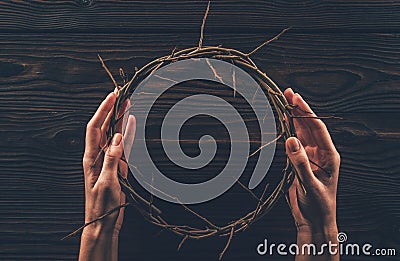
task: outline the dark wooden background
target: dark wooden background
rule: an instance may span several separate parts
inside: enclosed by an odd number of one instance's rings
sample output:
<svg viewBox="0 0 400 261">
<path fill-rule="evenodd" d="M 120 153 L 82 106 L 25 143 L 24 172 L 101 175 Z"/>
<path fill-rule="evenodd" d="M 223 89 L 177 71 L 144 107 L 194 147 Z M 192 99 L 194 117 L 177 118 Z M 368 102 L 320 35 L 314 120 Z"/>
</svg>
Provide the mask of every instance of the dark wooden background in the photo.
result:
<svg viewBox="0 0 400 261">
<path fill-rule="evenodd" d="M 83 152 L 85 125 L 101 101 L 112 88 L 112 84 L 98 62 L 97 53 L 101 53 L 116 76 L 120 65 L 130 72 L 156 57 L 167 54 L 176 46 L 182 48 L 197 45 L 200 24 L 206 5 L 206 1 L 126 1 L 96 0 L 24 1 L 0 1 L 0 260 L 73 260 L 77 258 L 79 237 L 64 241 L 58 239 L 82 224 L 84 202 L 81 160 Z M 338 195 L 338 216 L 339 230 L 347 233 L 351 242 L 371 242 L 376 247 L 397 249 L 397 256 L 382 260 L 398 260 L 400 240 L 400 194 L 399 134 L 400 84 L 400 1 L 313 1 L 256 1 L 213 1 L 206 27 L 205 45 L 221 45 L 248 51 L 288 26 L 294 27 L 279 40 L 261 50 L 255 57 L 257 64 L 283 88 L 291 86 L 305 97 L 318 114 L 343 116 L 344 120 L 326 121 L 342 158 Z M 134 209 L 128 209 L 120 241 L 120 260 L 215 260 L 226 240 L 187 241 L 180 252 L 175 251 L 180 239 L 168 232 L 158 233 L 159 229 L 146 223 Z M 295 242 L 295 230 L 287 207 L 282 200 L 270 214 L 247 230 L 235 236 L 224 260 L 275 260 L 279 257 L 258 257 L 255 247 L 265 238 L 275 242 Z M 342 260 L 366 260 L 366 257 L 346 257 Z M 226 208 L 236 208 L 235 203 Z"/>
</svg>

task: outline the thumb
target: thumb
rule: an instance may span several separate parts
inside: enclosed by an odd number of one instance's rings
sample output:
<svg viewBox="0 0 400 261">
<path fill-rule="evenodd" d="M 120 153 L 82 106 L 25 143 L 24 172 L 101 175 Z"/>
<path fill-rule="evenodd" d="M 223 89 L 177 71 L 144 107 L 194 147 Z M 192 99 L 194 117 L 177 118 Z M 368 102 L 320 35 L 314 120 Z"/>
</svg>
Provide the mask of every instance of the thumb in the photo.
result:
<svg viewBox="0 0 400 261">
<path fill-rule="evenodd" d="M 118 165 L 123 153 L 123 147 L 122 136 L 120 133 L 116 133 L 113 138 L 105 154 L 104 160 L 101 173 L 99 178 L 109 180 L 109 179 L 113 179 L 117 177 Z"/>
<path fill-rule="evenodd" d="M 317 183 L 317 179 L 312 171 L 308 157 L 304 148 L 301 143 L 298 139 L 294 137 L 289 137 L 286 142 L 286 151 L 289 158 L 294 167 L 298 174 L 303 184 L 308 188 L 314 187 Z"/>
</svg>

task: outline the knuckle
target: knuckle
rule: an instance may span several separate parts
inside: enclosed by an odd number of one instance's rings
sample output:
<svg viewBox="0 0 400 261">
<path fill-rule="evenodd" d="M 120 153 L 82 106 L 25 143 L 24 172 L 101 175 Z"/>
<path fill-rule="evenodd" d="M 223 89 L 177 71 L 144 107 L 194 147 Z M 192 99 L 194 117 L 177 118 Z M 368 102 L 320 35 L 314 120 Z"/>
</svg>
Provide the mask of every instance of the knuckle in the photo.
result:
<svg viewBox="0 0 400 261">
<path fill-rule="evenodd" d="M 115 161 L 120 159 L 122 155 L 122 148 L 114 147 L 115 146 L 110 146 L 107 150 L 106 154 L 106 158 L 108 158 L 108 160 Z"/>
<path fill-rule="evenodd" d="M 118 156 L 110 153 L 107 153 L 105 157 L 104 158 L 104 163 L 107 165 L 111 165 L 117 162 L 118 162 L 119 158 L 117 157 Z"/>
<path fill-rule="evenodd" d="M 296 164 L 296 165 L 299 170 L 299 171 L 304 172 L 307 168 L 307 163 L 304 161 L 298 161 Z"/>
<path fill-rule="evenodd" d="M 92 166 L 93 164 L 92 160 L 85 156 L 84 155 L 82 162 L 84 168 L 88 168 Z"/>
<path fill-rule="evenodd" d="M 340 163 L 341 159 L 341 157 L 338 151 L 337 150 L 334 154 L 334 159 L 335 157 L 336 162 Z"/>
<path fill-rule="evenodd" d="M 341 157 L 337 150 L 334 150 L 334 151 L 330 153 L 327 155 L 328 163 L 329 164 L 327 164 L 329 168 L 334 169 L 340 165 Z"/>
<path fill-rule="evenodd" d="M 106 155 L 106 157 L 104 159 L 103 165 L 103 169 L 106 171 L 111 171 L 113 170 L 118 166 L 119 158 L 114 155 Z"/>
<path fill-rule="evenodd" d="M 86 130 L 87 130 L 91 129 L 93 124 L 92 121 L 93 120 L 89 120 L 87 124 L 86 125 Z"/>
<path fill-rule="evenodd" d="M 308 159 L 304 156 L 298 156 L 295 160 L 294 162 L 295 166 L 299 168 L 302 172 L 303 171 L 307 168 L 308 164 Z"/>
</svg>

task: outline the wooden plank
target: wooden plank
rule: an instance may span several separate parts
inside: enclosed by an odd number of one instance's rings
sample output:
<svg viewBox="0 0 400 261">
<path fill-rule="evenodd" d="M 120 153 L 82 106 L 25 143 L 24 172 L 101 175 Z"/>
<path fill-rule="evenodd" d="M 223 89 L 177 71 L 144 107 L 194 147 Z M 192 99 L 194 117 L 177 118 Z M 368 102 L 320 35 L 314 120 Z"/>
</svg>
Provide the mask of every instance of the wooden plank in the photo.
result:
<svg viewBox="0 0 400 261">
<path fill-rule="evenodd" d="M 0 31 L 5 32 L 15 31 L 90 32 L 166 32 L 198 32 L 207 2 L 203 0 L 199 1 L 179 1 L 175 0 L 161 1 L 142 1 L 78 0 L 48 1 L 39 0 L 25 1 L 7 1 L 0 1 Z M 301 31 L 336 32 L 350 31 L 355 33 L 364 32 L 398 32 L 400 24 L 399 12 L 400 4 L 395 1 L 314 1 L 270 1 L 266 2 L 261 0 L 249 1 L 232 1 L 213 1 L 207 27 L 207 32 L 267 32 L 279 30 L 291 26 Z"/>
<path fill-rule="evenodd" d="M 62 35 L 30 34 L 2 34 L 0 38 L 2 49 L 0 53 L 0 189 L 0 228 L 1 237 L 0 256 L 6 260 L 74 260 L 78 249 L 78 237 L 62 243 L 58 239 L 80 225 L 83 219 L 83 183 L 81 161 L 83 151 L 85 125 L 101 100 L 112 87 L 109 80 L 97 61 L 97 53 L 102 53 L 115 76 L 120 65 L 132 72 L 134 66 L 141 66 L 155 57 L 169 53 L 174 46 L 181 48 L 196 45 L 197 35 L 193 34 L 138 34 L 133 37 L 129 34 L 105 35 L 66 34 Z M 348 233 L 350 239 L 367 240 L 381 247 L 399 246 L 397 235 L 400 214 L 398 189 L 399 185 L 399 131 L 400 121 L 398 117 L 400 89 L 398 71 L 400 42 L 395 34 L 288 34 L 258 53 L 256 61 L 282 88 L 292 86 L 304 96 L 319 114 L 343 116 L 344 120 L 329 120 L 327 123 L 342 157 L 342 163 L 338 197 L 338 215 L 340 230 Z M 175 252 L 180 240 L 167 232 L 155 237 L 159 230 L 144 221 L 136 211 L 129 209 L 121 238 L 121 260 L 130 260 L 134 256 L 142 260 L 172 259 L 177 260 L 206 260 L 215 259 L 225 242 L 223 238 L 209 241 L 189 241 L 180 252 Z M 262 219 L 246 232 L 236 236 L 225 259 L 257 259 L 255 248 L 265 237 L 280 242 L 295 239 L 292 221 L 285 203 L 281 201 L 271 214 Z M 244 50 L 251 50 L 266 38 L 258 34 L 230 35 L 207 35 L 206 44 L 221 44 Z M 231 196 L 238 201 L 208 210 L 208 214 L 217 219 L 223 217 L 249 202 L 244 191 L 234 190 Z M 279 174 L 282 155 L 271 170 Z M 224 163 L 220 157 L 216 163 L 216 169 Z M 199 132 L 204 130 L 201 126 L 193 125 Z M 231 98 L 229 93 L 222 93 L 224 97 Z M 211 249 L 208 253 L 199 249 Z M 350 260 L 364 260 L 359 257 Z"/>
<path fill-rule="evenodd" d="M 8 153 L 2 154 L 3 161 L 0 165 L 3 173 L 13 173 L 13 180 L 2 174 L 1 187 L 2 199 L 0 205 L 2 212 L 0 221 L 3 241 L 8 242 L 0 248 L 3 257 L 24 259 L 28 259 L 34 256 L 40 259 L 49 255 L 61 260 L 73 259 L 78 245 L 77 238 L 67 242 L 56 243 L 60 237 L 76 227 L 82 222 L 83 202 L 83 182 L 81 174 L 80 155 L 75 154 L 70 163 L 62 157 L 67 153 L 62 147 L 46 148 L 47 153 L 40 151 L 38 156 L 33 153 L 38 147 L 26 145 L 25 147 L 6 146 Z M 384 245 L 393 244 L 387 234 L 379 236 L 373 235 L 378 231 L 385 229 L 388 224 L 395 224 L 400 214 L 398 208 L 399 198 L 397 193 L 399 166 L 395 161 L 398 157 L 397 145 L 370 140 L 370 144 L 361 143 L 356 147 L 353 143 L 351 149 L 345 144 L 339 144 L 343 160 L 338 200 L 339 224 L 347 232 L 370 231 L 363 237 Z M 167 254 L 172 257 L 171 249 L 175 249 L 178 239 L 169 237 L 168 233 L 158 237 L 152 237 L 156 233 L 156 229 L 142 223 L 140 215 L 133 211 L 127 215 L 126 223 L 130 224 L 122 236 L 121 241 L 130 240 L 121 251 L 127 255 L 133 254 L 128 249 L 135 249 L 136 256 L 145 258 L 150 246 L 162 245 L 160 252 L 150 254 L 153 259 Z M 266 217 L 247 233 L 238 235 L 236 240 L 244 243 L 247 239 L 247 244 L 232 246 L 233 253 L 242 252 L 249 253 L 257 242 L 252 238 L 262 238 L 262 236 L 276 237 L 280 234 L 286 241 L 293 232 L 284 231 L 292 224 L 286 207 L 277 207 L 275 212 Z M 214 215 L 237 207 L 227 205 L 224 209 L 212 210 Z M 195 241 L 195 246 L 209 247 L 210 241 Z M 141 235 L 142 240 L 150 245 L 138 242 L 137 235 Z M 184 249 L 184 257 L 191 256 Z M 374 205 L 374 212 L 368 207 Z M 44 249 L 51 246 L 52 251 Z M 376 147 L 382 148 L 377 152 Z M 386 158 L 392 153 L 393 157 Z M 201 257 L 209 255 L 205 253 Z"/>
<path fill-rule="evenodd" d="M 99 98 L 112 88 L 111 82 L 97 60 L 97 53 L 102 54 L 114 75 L 118 76 L 118 70 L 121 65 L 131 75 L 135 66 L 140 67 L 155 58 L 169 53 L 176 46 L 180 48 L 194 46 L 198 40 L 196 34 L 183 34 L 179 35 L 163 34 L 119 35 L 87 35 L 83 34 L 51 35 L 36 34 L 22 35 L 3 34 L 0 41 L 2 48 L 0 55 L 1 105 L 3 109 L 26 107 L 29 99 L 29 109 L 47 109 L 58 112 L 76 110 L 76 102 L 85 97 L 86 102 L 80 105 L 86 108 L 97 103 Z M 324 34 L 309 35 L 305 34 L 294 34 L 289 32 L 280 39 L 256 53 L 254 58 L 259 67 L 264 71 L 283 88 L 291 86 L 302 94 L 316 110 L 325 113 L 370 112 L 395 112 L 399 111 L 400 85 L 398 67 L 400 55 L 400 43 L 396 34 L 359 34 L 355 36 L 351 34 L 328 35 Z M 210 35 L 206 37 L 205 44 L 210 45 L 220 44 L 247 52 L 270 37 L 252 34 L 236 35 L 227 34 L 222 36 L 218 35 Z"/>
</svg>

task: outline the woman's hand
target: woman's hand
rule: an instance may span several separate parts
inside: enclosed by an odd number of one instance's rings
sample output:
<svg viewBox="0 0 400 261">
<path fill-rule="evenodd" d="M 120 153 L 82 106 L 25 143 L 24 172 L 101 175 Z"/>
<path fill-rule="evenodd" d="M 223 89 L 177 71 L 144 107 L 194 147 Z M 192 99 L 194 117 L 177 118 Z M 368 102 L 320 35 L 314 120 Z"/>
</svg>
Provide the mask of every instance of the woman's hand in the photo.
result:
<svg viewBox="0 0 400 261">
<path fill-rule="evenodd" d="M 116 99 L 116 93 L 110 93 L 104 101 L 103 101 L 94 115 L 87 125 L 85 147 L 85 151 L 83 159 L 83 164 L 85 184 L 85 223 L 89 222 L 101 216 L 114 208 L 119 206 L 125 203 L 125 196 L 121 189 L 118 179 L 118 170 L 120 170 L 121 175 L 126 178 L 128 173 L 128 165 L 121 159 L 124 151 L 124 142 L 127 147 L 126 151 L 129 151 L 132 146 L 136 127 L 135 117 L 129 115 L 124 137 L 122 135 L 122 119 L 116 126 L 116 133 L 110 142 L 107 138 L 106 133 L 109 127 L 111 117 Z M 81 241 L 80 260 L 116 260 L 118 248 L 118 236 L 122 223 L 125 209 L 121 208 L 120 210 L 112 213 L 103 219 L 93 223 L 84 228 Z M 120 114 L 130 105 L 128 100 L 121 109 Z M 130 155 L 125 155 L 127 159 Z"/>
<path fill-rule="evenodd" d="M 316 243 L 316 245 L 330 241 L 337 244 L 336 201 L 336 197 L 339 171 L 340 161 L 340 157 L 332 141 L 326 126 L 320 119 L 310 118 L 294 118 L 294 123 L 296 132 L 298 139 L 293 137 L 286 140 L 286 149 L 288 156 L 295 168 L 306 192 L 303 191 L 297 176 L 289 190 L 290 203 L 295 221 L 298 229 L 298 243 L 302 244 L 309 243 Z M 287 89 L 284 94 L 289 103 L 295 106 L 292 112 L 294 116 L 316 116 L 308 105 L 299 94 L 295 94 L 291 89 Z M 313 261 L 322 258 L 321 260 L 336 260 L 340 257 L 337 255 L 328 255 L 328 257 L 311 257 Z M 304 257 L 298 257 L 298 260 L 311 260 Z"/>
</svg>

